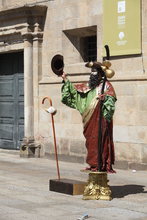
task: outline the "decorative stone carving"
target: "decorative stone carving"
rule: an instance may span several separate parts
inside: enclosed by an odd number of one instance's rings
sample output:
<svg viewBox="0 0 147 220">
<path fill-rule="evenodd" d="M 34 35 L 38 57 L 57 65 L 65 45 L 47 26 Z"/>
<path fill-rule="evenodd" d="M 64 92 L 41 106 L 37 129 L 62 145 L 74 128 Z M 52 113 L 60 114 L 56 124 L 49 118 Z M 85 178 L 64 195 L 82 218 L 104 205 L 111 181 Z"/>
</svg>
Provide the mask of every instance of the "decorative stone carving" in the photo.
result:
<svg viewBox="0 0 147 220">
<path fill-rule="evenodd" d="M 38 157 L 36 158 L 40 157 L 40 153 L 41 145 L 35 143 L 35 142 L 34 138 L 30 139 L 32 138 L 24 138 L 22 143 L 20 147 L 20 157 L 28 157 L 26 158 L 33 157 Z"/>
<path fill-rule="evenodd" d="M 45 18 L 46 16 L 47 6 L 41 5 L 35 5 L 31 6 L 22 6 L 24 7 L 10 9 L 3 11 L 0 12 L 0 25 L 1 23 L 0 27 L 0 42 L 4 43 L 6 47 L 6 43 L 9 45 L 14 44 L 23 43 L 24 37 L 27 32 L 27 37 L 29 37 L 28 33 L 34 37 L 36 37 L 36 33 L 38 36 L 38 33 L 42 32 L 43 33 L 39 34 L 39 38 L 43 36 Z"/>
<path fill-rule="evenodd" d="M 111 191 L 110 188 L 107 183 L 108 183 L 107 177 L 107 173 L 105 172 L 90 172 L 89 175 L 89 177 L 87 185 L 86 184 L 83 196 L 83 200 L 110 200 L 112 199 L 111 195 Z"/>
</svg>

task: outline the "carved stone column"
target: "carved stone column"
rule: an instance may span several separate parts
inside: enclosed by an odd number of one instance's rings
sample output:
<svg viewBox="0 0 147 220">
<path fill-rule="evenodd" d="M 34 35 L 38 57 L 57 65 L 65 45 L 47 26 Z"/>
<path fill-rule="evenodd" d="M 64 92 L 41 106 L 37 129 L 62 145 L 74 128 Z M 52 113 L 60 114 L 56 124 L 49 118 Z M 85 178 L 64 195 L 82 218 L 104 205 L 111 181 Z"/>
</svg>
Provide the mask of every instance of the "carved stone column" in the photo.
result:
<svg viewBox="0 0 147 220">
<path fill-rule="evenodd" d="M 34 137 L 34 113 L 33 94 L 33 51 L 32 36 L 33 35 L 29 34 L 24 36 L 26 36 L 26 38 L 24 38 L 24 95 L 25 93 L 24 100 L 24 105 L 25 123 L 25 127 L 24 131 L 25 137 L 27 137 L 31 139 Z"/>
<path fill-rule="evenodd" d="M 41 80 L 42 68 L 42 43 L 43 33 L 41 32 L 37 32 L 33 34 L 33 67 L 33 85 L 34 103 L 34 136 L 37 137 L 39 132 L 38 130 L 39 128 L 39 96 L 38 85 L 40 78 Z"/>
<path fill-rule="evenodd" d="M 20 155 L 22 157 L 39 157 L 40 155 L 38 150 L 38 154 L 36 154 L 36 149 L 40 148 L 40 146 L 36 145 L 34 139 L 34 87 L 33 80 L 34 82 L 33 71 L 33 37 L 32 33 L 26 33 L 23 35 L 24 41 L 24 137 L 22 145 L 21 144 Z"/>
</svg>

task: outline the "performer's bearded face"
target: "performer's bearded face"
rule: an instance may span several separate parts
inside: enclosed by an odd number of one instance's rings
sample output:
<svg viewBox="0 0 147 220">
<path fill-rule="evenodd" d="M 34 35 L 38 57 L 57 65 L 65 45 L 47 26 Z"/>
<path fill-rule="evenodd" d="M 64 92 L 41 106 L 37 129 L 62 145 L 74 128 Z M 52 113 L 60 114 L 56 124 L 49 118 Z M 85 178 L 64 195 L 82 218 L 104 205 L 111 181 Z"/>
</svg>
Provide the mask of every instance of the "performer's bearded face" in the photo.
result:
<svg viewBox="0 0 147 220">
<path fill-rule="evenodd" d="M 101 68 L 100 69 L 94 68 L 93 69 L 92 67 L 90 76 L 89 81 L 89 86 L 92 90 L 93 89 L 100 84 L 102 78 L 103 72 Z"/>
</svg>

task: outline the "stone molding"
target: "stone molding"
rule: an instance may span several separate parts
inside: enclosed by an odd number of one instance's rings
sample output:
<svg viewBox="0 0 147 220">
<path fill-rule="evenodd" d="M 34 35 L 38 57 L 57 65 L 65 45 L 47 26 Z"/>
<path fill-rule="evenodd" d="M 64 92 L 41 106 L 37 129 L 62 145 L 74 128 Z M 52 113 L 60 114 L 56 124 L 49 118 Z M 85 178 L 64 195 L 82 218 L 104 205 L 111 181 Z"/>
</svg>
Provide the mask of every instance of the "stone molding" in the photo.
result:
<svg viewBox="0 0 147 220">
<path fill-rule="evenodd" d="M 47 8 L 47 6 L 43 5 L 34 5 L 32 6 L 27 6 L 11 8 L 6 10 L 0 11 L 0 21 L 4 21 L 4 22 L 8 21 L 17 20 L 23 18 L 28 18 L 26 19 L 36 17 L 41 18 L 45 17 L 46 12 Z"/>
<path fill-rule="evenodd" d="M 83 62 L 84 63 L 80 62 L 82 63 L 70 64 L 65 64 L 64 70 L 67 74 L 67 75 L 72 82 L 84 82 L 89 80 L 89 75 L 91 71 L 90 68 L 85 67 L 85 63 Z M 126 75 L 120 73 L 120 71 L 118 75 L 116 69 L 116 73 L 114 76 L 110 81 L 112 82 L 119 81 L 147 81 L 147 74 L 142 71 L 139 75 L 138 72 L 134 72 L 134 74 Z M 49 76 L 43 76 L 42 80 L 38 83 L 41 84 L 60 84 L 62 80 L 54 74 L 53 74 Z"/>
<path fill-rule="evenodd" d="M 136 75 L 134 76 L 121 76 L 123 77 L 118 76 L 113 78 L 114 79 L 108 80 L 112 82 L 118 81 L 116 82 L 121 81 L 147 81 L 147 76 L 145 75 Z M 81 73 L 79 74 L 67 74 L 68 77 L 71 81 L 76 83 L 81 82 L 87 82 L 89 78 L 89 73 L 86 73 L 86 72 L 82 74 Z M 41 81 L 39 81 L 40 86 L 41 85 L 46 84 L 61 84 L 62 82 L 61 78 L 56 76 L 45 76 L 47 77 L 43 77 Z"/>
<path fill-rule="evenodd" d="M 22 42 L 27 39 L 30 40 L 31 38 L 35 40 L 42 40 L 43 37 L 44 25 L 45 20 L 46 16 L 47 6 L 41 5 L 35 5 L 33 6 L 25 6 L 17 8 L 10 9 L 3 11 L 0 12 L 0 43 L 2 46 L 6 46 L 12 44 L 13 44 L 14 39 L 14 35 L 17 36 L 17 40 Z"/>
</svg>

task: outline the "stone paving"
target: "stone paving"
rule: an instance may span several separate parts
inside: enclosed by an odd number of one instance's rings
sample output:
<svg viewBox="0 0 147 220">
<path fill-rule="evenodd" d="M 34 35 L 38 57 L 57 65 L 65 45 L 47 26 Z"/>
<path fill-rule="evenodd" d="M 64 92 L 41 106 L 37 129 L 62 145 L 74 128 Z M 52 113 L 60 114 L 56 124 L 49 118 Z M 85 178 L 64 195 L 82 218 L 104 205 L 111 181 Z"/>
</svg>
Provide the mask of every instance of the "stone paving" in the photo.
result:
<svg viewBox="0 0 147 220">
<path fill-rule="evenodd" d="M 86 201 L 82 200 L 82 196 L 73 196 L 49 191 L 49 179 L 57 179 L 56 166 L 55 161 L 47 158 L 19 158 L 19 151 L 0 150 L 0 206 L 0 220 L 24 220 L 22 219 L 31 220 L 76 220 L 86 214 L 88 214 L 89 220 L 147 220 L 147 171 L 117 170 L 116 174 L 108 175 L 110 185 L 113 195 L 113 199 L 110 201 L 104 201 L 100 200 L 96 201 Z M 61 178 L 65 178 L 86 181 L 87 179 L 87 174 L 79 172 L 86 164 L 69 163 L 60 161 L 59 164 L 60 168 Z"/>
</svg>

